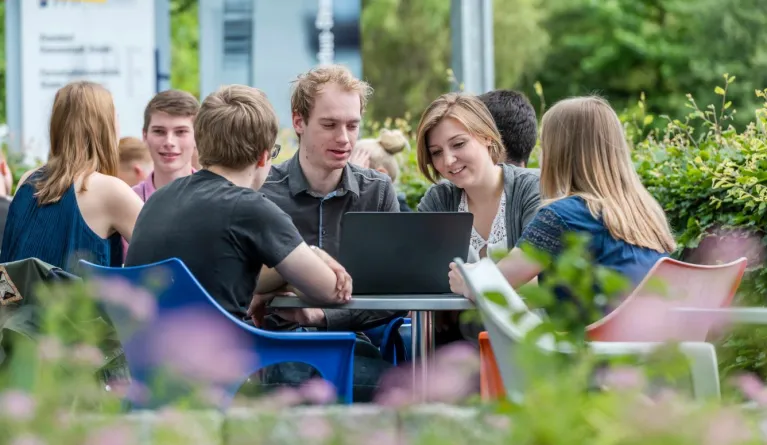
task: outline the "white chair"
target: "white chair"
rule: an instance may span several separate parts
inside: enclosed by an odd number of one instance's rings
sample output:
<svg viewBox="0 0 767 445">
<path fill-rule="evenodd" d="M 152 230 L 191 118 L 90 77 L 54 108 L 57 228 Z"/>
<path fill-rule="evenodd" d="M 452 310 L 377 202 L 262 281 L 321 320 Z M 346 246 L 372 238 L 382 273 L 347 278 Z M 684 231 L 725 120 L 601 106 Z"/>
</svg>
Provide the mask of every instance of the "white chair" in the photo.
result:
<svg viewBox="0 0 767 445">
<path fill-rule="evenodd" d="M 492 260 L 485 258 L 469 268 L 462 261 L 456 260 L 468 288 L 475 297 L 495 354 L 508 398 L 518 402 L 522 401 L 526 386 L 526 378 L 523 371 L 524 367 L 516 363 L 519 347 L 526 335 L 543 321 L 540 317 L 531 311 L 505 278 Z M 716 353 L 713 345 L 703 342 L 681 342 L 678 349 L 687 359 L 691 370 L 693 392 L 696 399 L 720 399 L 720 389 Z M 643 356 L 649 355 L 663 345 L 662 343 L 616 342 L 589 342 L 588 346 L 594 355 L 600 357 L 608 357 L 632 355 Z M 537 348 L 546 353 L 571 354 L 575 349 L 569 344 L 557 343 L 555 337 L 549 334 L 541 336 L 536 343 Z M 505 308 L 485 297 L 487 292 L 502 295 L 506 302 Z"/>
</svg>

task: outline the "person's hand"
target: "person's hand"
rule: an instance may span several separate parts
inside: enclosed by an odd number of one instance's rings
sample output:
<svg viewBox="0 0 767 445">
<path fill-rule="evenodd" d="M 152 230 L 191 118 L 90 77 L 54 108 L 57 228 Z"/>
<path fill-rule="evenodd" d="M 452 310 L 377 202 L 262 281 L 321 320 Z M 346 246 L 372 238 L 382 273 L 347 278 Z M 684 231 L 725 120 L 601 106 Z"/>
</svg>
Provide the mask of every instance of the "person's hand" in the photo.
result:
<svg viewBox="0 0 767 445">
<path fill-rule="evenodd" d="M 353 149 L 349 159 L 349 162 L 359 166 L 363 168 L 369 168 L 370 164 L 370 160 L 371 152 L 369 148 L 365 147 L 358 147 Z"/>
<path fill-rule="evenodd" d="M 303 327 L 326 327 L 327 323 L 325 316 L 325 312 L 321 309 L 313 308 L 287 308 L 285 309 L 275 309 L 273 313 L 287 321 L 290 321 L 298 324 Z"/>
<path fill-rule="evenodd" d="M 246 315 L 250 316 L 255 326 L 259 328 L 263 326 L 263 321 L 266 314 L 266 307 L 272 299 L 278 296 L 297 296 L 286 289 L 280 289 L 276 291 L 262 294 L 254 294 Z"/>
<path fill-rule="evenodd" d="M 336 287 L 336 295 L 341 302 L 347 302 L 351 299 L 352 293 L 352 279 L 344 267 L 322 249 L 312 246 L 312 250 L 327 264 L 336 275 L 337 280 Z"/>
<path fill-rule="evenodd" d="M 450 288 L 453 293 L 461 295 L 465 297 L 474 301 L 473 298 L 466 285 L 462 275 L 457 266 L 454 262 L 450 262 L 449 280 Z M 471 265 L 465 265 L 468 267 L 474 267 Z"/>
</svg>

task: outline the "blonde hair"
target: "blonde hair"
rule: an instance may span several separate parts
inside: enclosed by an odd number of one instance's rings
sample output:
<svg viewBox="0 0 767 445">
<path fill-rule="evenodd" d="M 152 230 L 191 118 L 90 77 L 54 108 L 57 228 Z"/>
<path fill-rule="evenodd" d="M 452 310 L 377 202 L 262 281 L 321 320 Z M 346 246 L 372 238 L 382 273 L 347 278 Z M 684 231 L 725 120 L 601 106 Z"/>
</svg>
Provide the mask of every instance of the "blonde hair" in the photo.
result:
<svg viewBox="0 0 767 445">
<path fill-rule="evenodd" d="M 506 155 L 500 134 L 489 111 L 482 101 L 473 95 L 462 93 L 449 93 L 441 96 L 432 102 L 422 114 L 417 131 L 417 156 L 419 169 L 426 178 L 435 184 L 441 177 L 434 167 L 432 157 L 429 150 L 428 133 L 444 119 L 451 118 L 461 123 L 473 137 L 490 141 L 489 152 L 494 164 L 505 162 Z"/>
<path fill-rule="evenodd" d="M 633 167 L 630 151 L 620 120 L 607 101 L 598 97 L 577 97 L 560 101 L 543 115 L 541 142 L 542 150 L 541 193 L 545 204 L 570 196 L 578 196 L 585 200 L 592 216 L 601 217 L 611 236 L 631 244 L 661 252 L 672 252 L 675 248 L 675 242 L 662 208 L 644 187 Z"/>
<path fill-rule="evenodd" d="M 55 96 L 50 121 L 50 150 L 44 176 L 35 181 L 36 196 L 40 205 L 58 202 L 77 177 L 84 175 L 80 191 L 86 191 L 86 177 L 95 172 L 115 176 L 117 172 L 118 158 L 115 108 L 111 94 L 101 85 L 86 81 L 72 82 L 58 90 Z"/>
<path fill-rule="evenodd" d="M 121 165 L 126 165 L 136 161 L 145 162 L 152 162 L 147 145 L 140 139 L 133 137 L 125 137 L 120 139 L 118 148 L 119 154 L 119 161 Z"/>
<path fill-rule="evenodd" d="M 299 76 L 293 83 L 293 89 L 291 97 L 291 112 L 298 114 L 307 122 L 314 106 L 316 98 L 322 87 L 328 84 L 336 84 L 346 91 L 358 93 L 360 100 L 360 113 L 364 112 L 369 97 L 372 93 L 372 88 L 365 82 L 355 77 L 348 68 L 342 65 L 325 65 L 313 69 Z"/>
<path fill-rule="evenodd" d="M 374 169 L 381 168 L 385 168 L 393 183 L 399 175 L 399 165 L 395 155 L 403 150 L 410 149 L 408 140 L 401 130 L 395 130 L 383 129 L 376 140 L 371 138 L 359 140 L 355 146 L 355 149 L 366 148 L 370 151 L 370 168 Z"/>
<path fill-rule="evenodd" d="M 241 170 L 257 163 L 263 154 L 272 150 L 276 141 L 278 130 L 278 119 L 272 106 L 263 92 L 256 88 L 242 85 L 223 86 L 204 100 L 195 120 L 194 128 L 200 164 L 204 167 L 215 165 L 237 170 Z"/>
</svg>

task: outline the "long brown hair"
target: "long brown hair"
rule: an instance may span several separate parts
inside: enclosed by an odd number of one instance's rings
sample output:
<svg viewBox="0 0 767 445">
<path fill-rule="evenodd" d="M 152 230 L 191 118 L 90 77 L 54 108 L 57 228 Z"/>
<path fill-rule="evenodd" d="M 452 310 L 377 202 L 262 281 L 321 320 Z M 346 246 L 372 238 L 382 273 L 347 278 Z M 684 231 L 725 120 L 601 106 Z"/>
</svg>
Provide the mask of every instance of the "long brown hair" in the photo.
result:
<svg viewBox="0 0 767 445">
<path fill-rule="evenodd" d="M 50 147 L 49 158 L 45 166 L 45 175 L 35 182 L 39 204 L 48 204 L 57 202 L 78 177 L 83 175 L 82 191 L 86 190 L 86 179 L 92 173 L 97 172 L 108 175 L 115 176 L 117 172 L 118 160 L 118 137 L 116 129 L 116 112 L 111 94 L 102 86 L 93 82 L 80 81 L 67 84 L 57 92 L 54 101 L 50 123 Z"/>
<path fill-rule="evenodd" d="M 545 113 L 542 120 L 541 146 L 542 150 L 541 191 L 544 204 L 570 196 L 579 196 L 585 200 L 591 213 L 595 218 L 600 216 L 612 236 L 628 243 L 662 252 L 672 252 L 675 248 L 675 242 L 662 208 L 644 187 L 634 168 L 622 125 L 616 113 L 605 100 L 598 97 L 577 97 L 560 101 Z"/>
</svg>

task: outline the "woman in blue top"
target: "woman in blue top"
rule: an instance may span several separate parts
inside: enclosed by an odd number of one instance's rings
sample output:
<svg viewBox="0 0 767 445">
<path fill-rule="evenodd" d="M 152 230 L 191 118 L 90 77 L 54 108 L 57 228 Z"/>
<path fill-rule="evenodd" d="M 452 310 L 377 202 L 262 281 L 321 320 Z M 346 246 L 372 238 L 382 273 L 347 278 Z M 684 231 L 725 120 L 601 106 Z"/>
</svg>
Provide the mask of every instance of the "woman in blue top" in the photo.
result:
<svg viewBox="0 0 767 445">
<path fill-rule="evenodd" d="M 0 253 L 0 263 L 31 258 L 36 258 L 70 272 L 74 271 L 77 261 L 84 258 L 101 265 L 120 265 L 122 257 L 119 234 L 130 240 L 137 217 L 142 207 L 142 202 L 126 183 L 117 178 L 119 127 L 112 96 L 104 87 L 92 82 L 73 82 L 60 89 L 55 96 L 50 123 L 50 148 L 49 157 L 45 165 L 24 175 L 10 206 Z"/>
<path fill-rule="evenodd" d="M 591 249 L 595 262 L 624 275 L 636 286 L 659 259 L 675 249 L 675 242 L 662 208 L 643 186 L 633 167 L 629 149 L 619 118 L 607 102 L 599 97 L 577 97 L 558 102 L 543 116 L 541 140 L 542 155 L 541 184 L 542 207 L 524 231 L 515 248 L 497 265 L 514 288 L 518 287 L 530 281 L 542 272 L 542 267 L 525 256 L 518 246 L 526 243 L 555 257 L 563 250 L 563 235 L 568 232 L 588 233 L 591 237 Z M 452 263 L 449 277 L 452 291 L 468 296 L 465 283 Z"/>
</svg>

